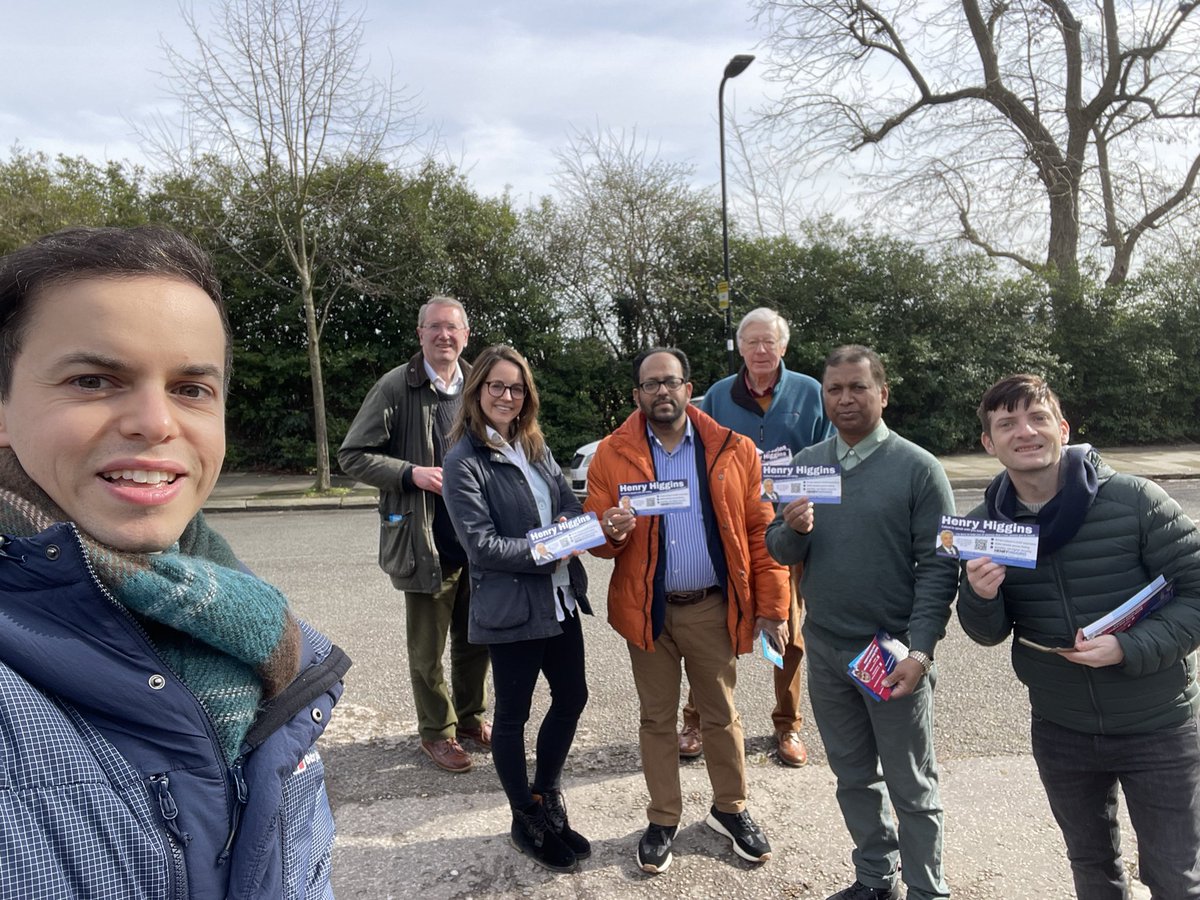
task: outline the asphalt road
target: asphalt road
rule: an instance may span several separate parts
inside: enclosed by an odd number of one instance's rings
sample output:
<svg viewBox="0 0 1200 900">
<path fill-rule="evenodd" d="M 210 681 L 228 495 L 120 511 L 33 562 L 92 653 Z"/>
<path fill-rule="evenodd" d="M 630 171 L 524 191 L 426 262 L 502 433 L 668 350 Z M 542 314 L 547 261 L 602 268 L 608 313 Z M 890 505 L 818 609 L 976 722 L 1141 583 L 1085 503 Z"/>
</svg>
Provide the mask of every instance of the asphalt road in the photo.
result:
<svg viewBox="0 0 1200 900">
<path fill-rule="evenodd" d="M 290 597 L 296 610 L 348 651 L 355 663 L 322 749 L 335 815 L 372 816 L 371 810 L 402 808 L 429 817 L 472 806 L 485 798 L 494 807 L 498 783 L 486 754 L 476 754 L 477 769 L 463 776 L 447 776 L 433 769 L 418 751 L 404 645 L 402 599 L 376 565 L 377 517 L 374 511 L 331 510 L 214 514 L 209 519 L 257 574 L 280 587 Z M 939 669 L 936 744 L 943 767 L 968 769 L 975 760 L 987 759 L 990 770 L 1006 757 L 1014 757 L 1014 766 L 1028 766 L 1028 710 L 1025 692 L 1011 673 L 1007 648 L 980 648 L 967 640 L 953 619 L 937 654 Z M 625 784 L 613 815 L 628 821 L 620 852 L 624 855 L 643 825 L 636 732 L 638 713 L 625 645 L 606 624 L 604 607 L 610 563 L 586 557 L 596 618 L 585 623 L 590 699 L 572 752 L 572 777 Z M 427 884 L 414 875 L 371 867 L 369 848 L 340 846 L 336 882 L 342 896 L 484 896 L 500 892 L 508 877 L 513 896 L 540 895 L 550 882 L 532 875 L 510 849 L 490 850 L 519 870 L 497 873 L 493 883 L 456 890 L 443 882 L 458 876 L 458 869 L 429 871 Z M 774 771 L 770 664 L 757 656 L 740 662 L 737 702 L 746 730 L 748 761 L 753 770 Z M 816 884 L 758 885 L 749 896 L 825 896 L 819 878 Z M 1200 481 L 1180 481 L 1163 484 L 1194 519 L 1200 511 Z M 809 714 L 803 732 L 814 770 L 825 762 L 823 748 Z M 955 492 L 960 513 L 978 503 L 980 491 Z M 567 889 L 553 891 L 555 896 L 612 896 L 612 892 Z M 702 762 L 685 764 L 686 786 L 703 774 Z M 541 684 L 531 721 L 539 721 L 547 697 Z M 689 888 L 697 896 L 731 895 L 714 883 L 710 891 Z M 393 833 L 421 823 L 391 823 L 380 832 Z M 1037 897 L 1071 896 L 1060 882 L 1060 894 L 1042 890 Z M 958 896 L 1006 896 L 981 889 Z M 846 844 L 834 822 L 830 839 Z M 842 873 L 828 874 L 835 887 Z M 745 871 L 726 865 L 719 871 Z M 1041 841 L 1055 841 L 1053 831 Z"/>
</svg>

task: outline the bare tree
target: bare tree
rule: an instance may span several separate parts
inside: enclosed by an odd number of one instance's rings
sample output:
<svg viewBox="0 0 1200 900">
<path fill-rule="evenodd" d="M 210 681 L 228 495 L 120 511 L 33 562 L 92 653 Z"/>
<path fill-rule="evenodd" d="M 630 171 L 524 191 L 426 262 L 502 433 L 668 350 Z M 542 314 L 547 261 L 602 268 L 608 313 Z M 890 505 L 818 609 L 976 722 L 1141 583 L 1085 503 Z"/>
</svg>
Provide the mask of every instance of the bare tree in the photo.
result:
<svg viewBox="0 0 1200 900">
<path fill-rule="evenodd" d="M 682 318 L 708 303 L 715 309 L 712 290 L 715 279 L 702 263 L 706 249 L 713 247 L 717 221 L 711 197 L 690 187 L 691 167 L 663 160 L 636 133 L 576 131 L 568 147 L 558 153 L 559 167 L 555 183 L 561 204 L 539 217 L 548 234 L 542 248 L 555 260 L 555 290 L 565 299 L 571 319 L 583 323 L 583 333 L 601 338 L 615 354 L 623 356 L 652 343 L 672 343 Z"/>
<path fill-rule="evenodd" d="M 330 488 L 330 465 L 320 347 L 322 328 L 339 289 L 363 290 L 364 276 L 356 261 L 335 258 L 340 224 L 355 215 L 363 178 L 415 138 L 416 111 L 411 95 L 371 76 L 363 56 L 363 10 L 348 10 L 340 0 L 225 0 L 216 6 L 214 25 L 206 31 L 192 9 L 181 9 L 193 44 L 186 52 L 166 45 L 169 89 L 180 104 L 181 122 L 160 124 L 147 141 L 174 166 L 209 184 L 221 180 L 227 200 L 215 225 L 238 255 L 281 290 L 293 291 L 302 305 L 311 381 L 318 490 Z M 269 220 L 275 253 L 264 254 L 241 244 L 238 222 L 248 207 Z M 286 259 L 287 279 L 279 278 L 274 255 Z"/>
<path fill-rule="evenodd" d="M 729 113 L 730 154 L 729 177 L 735 188 L 730 193 L 729 206 L 738 230 L 758 238 L 778 236 L 792 237 L 824 214 L 845 213 L 844 205 L 829 208 L 816 193 L 816 184 L 795 165 L 786 149 L 781 149 L 773 139 L 774 123 L 763 119 L 750 125 L 738 119 L 734 110 Z M 830 185 L 822 183 L 827 191 Z"/>
<path fill-rule="evenodd" d="M 782 94 L 768 116 L 787 126 L 790 152 L 813 172 L 849 153 L 867 157 L 866 189 L 885 199 L 873 209 L 905 228 L 958 239 L 1069 286 L 1077 282 L 1082 256 L 1105 247 L 1108 282 L 1123 282 L 1140 239 L 1197 209 L 1196 183 L 1200 168 L 1200 41 L 1193 2 L 1157 0 L 995 0 L 937 4 L 921 0 L 756 0 L 759 21 L 768 27 L 772 77 L 782 84 Z"/>
</svg>

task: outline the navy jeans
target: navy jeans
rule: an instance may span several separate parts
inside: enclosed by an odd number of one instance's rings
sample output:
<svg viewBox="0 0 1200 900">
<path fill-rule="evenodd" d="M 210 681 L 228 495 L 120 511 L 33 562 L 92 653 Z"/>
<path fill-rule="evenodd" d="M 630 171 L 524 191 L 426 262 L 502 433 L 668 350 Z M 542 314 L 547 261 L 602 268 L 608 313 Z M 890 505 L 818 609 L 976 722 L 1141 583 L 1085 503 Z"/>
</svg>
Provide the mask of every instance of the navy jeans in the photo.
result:
<svg viewBox="0 0 1200 900">
<path fill-rule="evenodd" d="M 1145 734 L 1123 735 L 1090 735 L 1060 726 L 1034 715 L 1031 728 L 1033 754 L 1053 813 L 1063 834 L 1073 874 L 1076 893 L 1081 900 L 1125 900 L 1130 896 L 1122 863 L 1119 827 L 1116 816 L 1118 783 L 1124 793 L 1130 819 L 1138 837 L 1139 878 L 1149 887 L 1155 900 L 1186 900 L 1200 897 L 1200 733 L 1194 719 L 1185 725 Z"/>
<path fill-rule="evenodd" d="M 560 789 L 561 774 L 575 735 L 578 720 L 588 700 L 584 661 L 584 648 L 579 609 L 562 623 L 562 633 L 556 637 L 489 645 L 495 693 L 492 741 L 492 754 L 497 773 L 512 809 L 527 809 L 533 802 L 532 792 Z M 539 729 L 536 747 L 536 766 L 532 790 L 528 779 L 524 733 L 539 672 L 544 673 L 550 689 L 551 702 Z"/>
</svg>

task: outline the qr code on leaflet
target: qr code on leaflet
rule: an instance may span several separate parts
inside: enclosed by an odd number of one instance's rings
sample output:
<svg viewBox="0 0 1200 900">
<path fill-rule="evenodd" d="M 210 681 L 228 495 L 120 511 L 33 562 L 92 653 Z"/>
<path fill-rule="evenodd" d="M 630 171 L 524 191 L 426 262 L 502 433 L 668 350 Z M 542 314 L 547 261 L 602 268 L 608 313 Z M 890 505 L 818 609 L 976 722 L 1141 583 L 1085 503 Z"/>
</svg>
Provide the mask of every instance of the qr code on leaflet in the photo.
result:
<svg viewBox="0 0 1200 900">
<path fill-rule="evenodd" d="M 986 538 L 976 538 L 973 542 L 975 551 L 984 552 L 988 551 L 989 547 L 988 548 L 989 540 Z"/>
</svg>

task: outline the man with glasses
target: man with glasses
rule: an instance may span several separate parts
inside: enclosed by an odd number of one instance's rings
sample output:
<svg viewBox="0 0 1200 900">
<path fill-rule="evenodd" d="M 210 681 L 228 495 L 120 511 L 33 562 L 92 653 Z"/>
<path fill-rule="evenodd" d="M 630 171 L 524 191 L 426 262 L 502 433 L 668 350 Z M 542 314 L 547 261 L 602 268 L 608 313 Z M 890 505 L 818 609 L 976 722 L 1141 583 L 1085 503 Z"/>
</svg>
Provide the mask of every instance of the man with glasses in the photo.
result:
<svg viewBox="0 0 1200 900">
<path fill-rule="evenodd" d="M 735 854 L 751 862 L 765 862 L 771 851 L 766 837 L 747 812 L 743 729 L 733 701 L 737 655 L 750 652 L 761 630 L 779 645 L 786 634 L 787 569 L 771 561 L 763 540 L 773 507 L 760 499 L 761 467 L 752 442 L 688 404 L 692 393 L 687 356 L 679 349 L 655 348 L 639 355 L 633 364 L 635 412 L 600 444 L 589 468 L 589 492 L 584 509 L 597 513 L 608 541 L 590 552 L 616 561 L 608 596 L 609 622 L 627 642 L 641 708 L 640 751 L 650 800 L 647 810 L 649 825 L 636 850 L 639 866 L 649 873 L 664 873 L 672 863 L 672 845 L 683 813 L 676 733 L 683 665 L 701 718 L 708 771 L 714 798 L 705 823 L 731 841 Z M 640 513 L 621 505 L 622 487 L 649 482 L 684 482 L 688 495 L 688 505 L 663 515 Z"/>
<path fill-rule="evenodd" d="M 765 461 L 787 464 L 796 453 L 831 436 L 834 430 L 823 408 L 820 384 L 810 376 L 789 370 L 783 362 L 791 332 L 787 322 L 775 311 L 761 306 L 747 313 L 738 325 L 737 342 L 743 365 L 738 373 L 714 383 L 701 402 L 702 409 L 722 424 L 752 439 Z M 783 667 L 773 670 L 776 705 L 771 715 L 779 762 L 795 768 L 807 764 L 808 754 L 800 734 L 803 718 L 801 691 L 804 644 L 801 628 L 802 598 L 798 588 L 803 569 L 793 565 L 790 582 L 791 605 L 788 620 L 788 638 L 783 649 Z M 698 715 L 690 700 L 684 709 L 683 728 L 679 735 L 679 754 L 686 758 L 699 756 L 703 747 Z"/>
<path fill-rule="evenodd" d="M 465 553 L 458 540 L 442 497 L 442 463 L 452 425 L 461 403 L 461 388 L 469 366 L 459 359 L 470 335 L 465 309 L 456 298 L 434 295 L 419 311 L 417 332 L 421 349 L 411 360 L 385 374 L 369 391 L 338 452 L 338 462 L 345 473 L 379 489 L 381 526 L 379 564 L 405 596 L 408 659 L 422 749 L 439 768 L 454 773 L 470 771 L 474 762 L 458 740 L 464 738 L 485 749 L 490 747 L 491 726 L 485 719 L 488 648 L 468 643 L 470 584 Z M 448 633 L 451 641 L 451 690 L 447 685 L 442 662 Z"/>
</svg>

